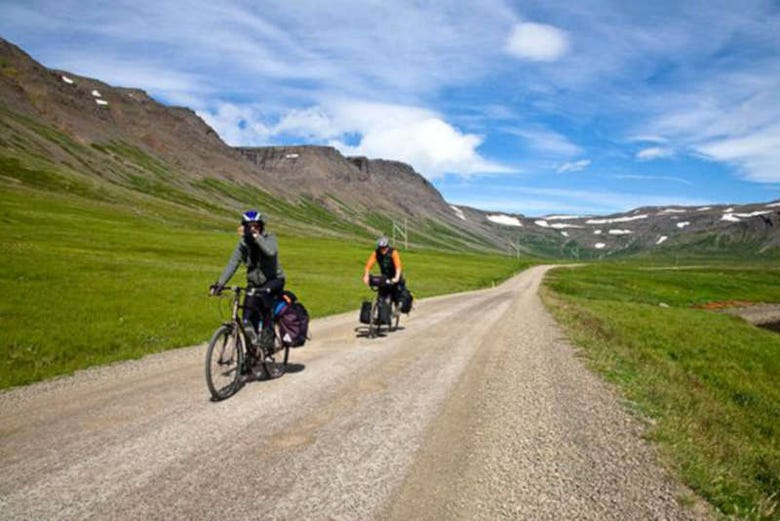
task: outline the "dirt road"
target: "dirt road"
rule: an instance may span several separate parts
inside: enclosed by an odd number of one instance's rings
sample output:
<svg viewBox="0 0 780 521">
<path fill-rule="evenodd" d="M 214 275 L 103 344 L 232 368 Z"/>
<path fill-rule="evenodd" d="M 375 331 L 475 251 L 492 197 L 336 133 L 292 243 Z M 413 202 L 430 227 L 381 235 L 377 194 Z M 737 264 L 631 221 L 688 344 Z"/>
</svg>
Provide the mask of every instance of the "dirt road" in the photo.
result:
<svg viewBox="0 0 780 521">
<path fill-rule="evenodd" d="M 676 503 L 682 490 L 660 469 L 636 422 L 623 411 L 614 394 L 583 367 L 540 302 L 536 292 L 545 268 L 536 267 L 493 289 L 423 300 L 402 324 L 404 329 L 377 340 L 356 335 L 357 312 L 313 321 L 314 340 L 304 348 L 292 351 L 290 372 L 278 380 L 249 382 L 234 397 L 219 403 L 210 403 L 203 376 L 204 346 L 181 349 L 0 394 L 0 519 L 287 519 L 291 520 L 452 519 L 686 519 L 691 516 Z"/>
</svg>

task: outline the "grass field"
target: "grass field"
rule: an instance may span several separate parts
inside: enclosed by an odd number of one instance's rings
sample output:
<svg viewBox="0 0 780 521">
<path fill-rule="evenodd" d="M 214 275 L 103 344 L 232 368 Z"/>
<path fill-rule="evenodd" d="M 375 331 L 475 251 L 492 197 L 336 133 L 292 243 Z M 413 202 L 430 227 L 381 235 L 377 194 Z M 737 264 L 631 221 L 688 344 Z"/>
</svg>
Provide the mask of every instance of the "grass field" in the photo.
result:
<svg viewBox="0 0 780 521">
<path fill-rule="evenodd" d="M 0 388 L 25 384 L 98 364 L 142 356 L 148 353 L 205 341 L 224 316 L 217 299 L 208 299 L 206 290 L 223 269 L 238 239 L 233 223 L 223 228 L 195 213 L 163 205 L 118 205 L 114 195 L 101 202 L 64 192 L 58 194 L 20 186 L 0 190 L 0 230 L 5 244 L 0 253 L 0 343 Z M 288 288 L 296 292 L 315 317 L 355 309 L 356 313 L 362 299 L 372 295 L 360 282 L 364 263 L 373 246 L 373 238 L 349 241 L 295 236 L 284 230 L 279 235 L 281 262 L 287 274 Z M 507 257 L 414 251 L 402 253 L 409 286 L 417 298 L 480 287 L 507 277 L 528 264 Z M 239 270 L 232 282 L 244 284 L 243 270 Z"/>
<path fill-rule="evenodd" d="M 649 419 L 649 436 L 658 442 L 667 464 L 689 485 L 723 513 L 738 519 L 780 519 L 780 335 L 751 325 L 734 316 L 693 308 L 705 302 L 735 300 L 780 303 L 780 267 L 774 266 L 727 265 L 682 269 L 632 265 L 602 264 L 573 269 L 558 269 L 549 275 L 545 284 L 544 299 L 592 366 L 619 387 L 629 404 L 641 417 Z"/>
</svg>

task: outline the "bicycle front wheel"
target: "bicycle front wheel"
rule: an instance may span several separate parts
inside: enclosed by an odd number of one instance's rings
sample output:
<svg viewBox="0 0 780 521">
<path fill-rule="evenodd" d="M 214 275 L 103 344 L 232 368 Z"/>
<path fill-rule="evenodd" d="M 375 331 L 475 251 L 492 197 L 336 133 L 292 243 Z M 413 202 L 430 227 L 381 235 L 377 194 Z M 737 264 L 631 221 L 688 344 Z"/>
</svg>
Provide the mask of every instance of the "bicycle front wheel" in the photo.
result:
<svg viewBox="0 0 780 521">
<path fill-rule="evenodd" d="M 396 331 L 398 328 L 400 320 L 400 307 L 398 303 L 394 302 L 391 305 L 392 312 L 391 317 L 391 323 L 389 327 L 389 331 Z"/>
<path fill-rule="evenodd" d="M 229 397 L 237 391 L 240 381 L 240 370 L 243 365 L 245 349 L 243 339 L 235 325 L 223 325 L 215 331 L 209 344 L 206 355 L 205 373 L 207 386 L 214 401 L 222 400 Z"/>
<path fill-rule="evenodd" d="M 379 301 L 377 298 L 372 305 L 371 312 L 371 319 L 369 325 L 369 337 L 374 338 L 378 336 L 380 327 L 379 305 Z"/>
<path fill-rule="evenodd" d="M 278 324 L 274 326 L 274 341 L 272 354 L 265 354 L 262 364 L 264 370 L 269 379 L 277 378 L 283 375 L 286 371 L 289 355 L 290 347 L 282 342 Z"/>
</svg>

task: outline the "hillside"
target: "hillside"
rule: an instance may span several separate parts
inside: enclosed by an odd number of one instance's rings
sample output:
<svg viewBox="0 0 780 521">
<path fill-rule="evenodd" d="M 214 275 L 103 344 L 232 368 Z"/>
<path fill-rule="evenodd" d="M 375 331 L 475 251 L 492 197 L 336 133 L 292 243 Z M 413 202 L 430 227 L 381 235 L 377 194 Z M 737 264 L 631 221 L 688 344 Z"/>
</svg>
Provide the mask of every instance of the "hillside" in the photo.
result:
<svg viewBox="0 0 780 521">
<path fill-rule="evenodd" d="M 645 254 L 713 253 L 742 256 L 773 256 L 780 250 L 780 205 L 776 203 L 698 208 L 644 208 L 605 217 L 550 216 L 543 218 L 499 214 L 448 204 L 434 186 L 410 166 L 396 161 L 344 156 L 332 147 L 301 146 L 230 148 L 192 109 L 162 105 L 139 89 L 115 87 L 67 72 L 47 69 L 11 43 L 0 39 L 0 185 L 10 190 L 25 187 L 40 194 L 55 193 L 103 201 L 146 216 L 197 222 L 200 227 L 222 227 L 247 206 L 258 206 L 270 215 L 278 230 L 294 234 L 367 239 L 382 233 L 399 235 L 406 226 L 410 245 L 456 250 L 488 251 L 548 257 L 585 259 Z"/>
<path fill-rule="evenodd" d="M 142 90 L 113 87 L 94 79 L 45 68 L 11 43 L 0 40 L 0 168 L 5 183 L 18 184 L 125 204 L 140 212 L 148 205 L 163 203 L 198 214 L 213 222 L 233 218 L 238 211 L 248 206 L 259 206 L 271 216 L 277 226 L 292 233 L 364 238 L 392 232 L 394 222 L 408 225 L 410 243 L 441 248 L 506 251 L 504 232 L 487 221 L 476 225 L 462 225 L 432 185 L 407 165 L 390 161 L 343 157 L 335 149 L 324 147 L 289 147 L 249 149 L 231 148 L 190 109 L 160 105 Z"/>
</svg>

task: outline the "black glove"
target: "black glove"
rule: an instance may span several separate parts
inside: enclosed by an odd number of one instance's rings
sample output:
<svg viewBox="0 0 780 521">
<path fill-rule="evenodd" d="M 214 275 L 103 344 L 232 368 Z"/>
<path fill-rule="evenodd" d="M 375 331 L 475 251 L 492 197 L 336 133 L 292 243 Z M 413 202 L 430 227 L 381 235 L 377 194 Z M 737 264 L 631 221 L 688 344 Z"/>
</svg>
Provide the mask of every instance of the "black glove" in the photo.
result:
<svg viewBox="0 0 780 521">
<path fill-rule="evenodd" d="M 217 282 L 217 283 L 212 284 L 209 288 L 209 295 L 212 296 L 216 296 L 221 294 L 221 293 L 224 289 L 224 285 L 221 284 Z"/>
</svg>

